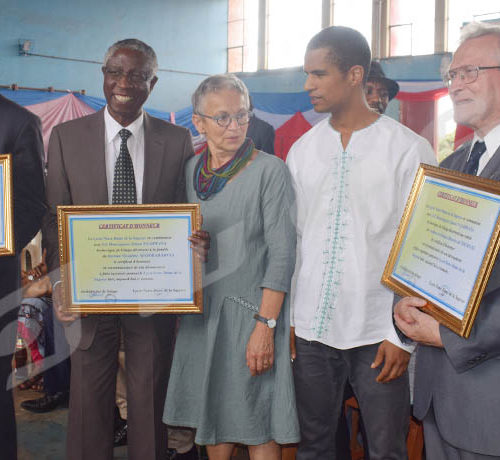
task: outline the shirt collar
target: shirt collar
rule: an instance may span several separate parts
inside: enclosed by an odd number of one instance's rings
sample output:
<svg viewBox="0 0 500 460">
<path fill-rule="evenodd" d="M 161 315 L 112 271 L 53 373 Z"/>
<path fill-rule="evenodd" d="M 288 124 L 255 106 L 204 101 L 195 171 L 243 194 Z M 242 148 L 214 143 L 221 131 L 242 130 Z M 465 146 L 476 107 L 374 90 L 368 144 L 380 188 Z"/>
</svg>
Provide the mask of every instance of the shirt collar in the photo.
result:
<svg viewBox="0 0 500 460">
<path fill-rule="evenodd" d="M 139 117 L 135 120 L 129 125 L 125 127 L 122 126 L 110 115 L 108 105 L 104 112 L 104 121 L 106 133 L 106 141 L 108 144 L 114 141 L 115 137 L 119 135 L 118 134 L 121 129 L 125 128 L 131 132 L 133 136 L 137 136 L 139 132 L 143 127 L 144 121 L 144 112 L 142 111 Z"/>
<path fill-rule="evenodd" d="M 472 142 L 471 147 L 471 151 L 477 140 L 478 142 L 484 141 L 486 146 L 486 152 L 485 152 L 490 160 L 500 146 L 500 124 L 487 133 L 482 140 L 475 132 Z"/>
</svg>

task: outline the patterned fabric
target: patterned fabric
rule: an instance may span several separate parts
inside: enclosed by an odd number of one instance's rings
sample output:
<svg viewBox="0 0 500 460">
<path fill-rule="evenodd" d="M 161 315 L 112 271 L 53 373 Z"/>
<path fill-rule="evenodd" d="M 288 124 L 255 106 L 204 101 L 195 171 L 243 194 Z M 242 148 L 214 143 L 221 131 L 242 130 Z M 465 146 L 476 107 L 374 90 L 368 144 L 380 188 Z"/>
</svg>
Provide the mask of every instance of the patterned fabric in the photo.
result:
<svg viewBox="0 0 500 460">
<path fill-rule="evenodd" d="M 206 200 L 223 189 L 227 182 L 246 166 L 254 150 L 254 144 L 251 139 L 247 138 L 230 160 L 220 167 L 216 169 L 210 168 L 210 159 L 211 155 L 207 145 L 199 157 L 193 177 L 193 185 L 198 197 L 202 200 Z"/>
<path fill-rule="evenodd" d="M 467 161 L 464 172 L 468 174 L 475 175 L 477 174 L 479 164 L 479 160 L 486 150 L 485 142 L 476 141 L 472 149 L 468 160 Z"/>
<path fill-rule="evenodd" d="M 343 256 L 346 238 L 351 232 L 348 226 L 349 220 L 349 212 L 347 208 L 350 170 L 350 164 L 353 156 L 344 150 L 333 155 L 332 176 L 331 180 L 332 188 L 331 197 L 328 208 L 327 227 L 327 235 L 323 252 L 323 271 L 320 301 L 316 314 L 314 330 L 318 338 L 323 338 L 332 318 L 333 312 L 336 306 L 336 301 L 339 295 L 339 287 L 343 281 Z"/>
<path fill-rule="evenodd" d="M 132 134 L 128 129 L 122 129 L 119 133 L 121 139 L 120 152 L 115 164 L 113 187 L 112 204 L 136 204 L 137 202 L 136 188 L 133 163 L 127 146 L 127 140 Z"/>
</svg>

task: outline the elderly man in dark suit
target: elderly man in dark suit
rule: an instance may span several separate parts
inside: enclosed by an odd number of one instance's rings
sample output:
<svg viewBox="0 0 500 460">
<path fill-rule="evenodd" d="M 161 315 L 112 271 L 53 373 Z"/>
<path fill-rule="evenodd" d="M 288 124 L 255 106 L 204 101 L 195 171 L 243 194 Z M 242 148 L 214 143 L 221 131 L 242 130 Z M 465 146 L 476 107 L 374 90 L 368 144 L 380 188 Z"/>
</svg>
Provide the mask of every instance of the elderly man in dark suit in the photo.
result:
<svg viewBox="0 0 500 460">
<path fill-rule="evenodd" d="M 13 460 L 17 459 L 16 448 L 16 431 L 12 393 L 9 380 L 12 370 L 12 359 L 15 348 L 18 308 L 21 298 L 19 289 L 20 285 L 20 252 L 39 230 L 45 209 L 42 160 L 43 156 L 43 145 L 39 119 L 29 111 L 0 95 L 0 153 L 11 153 L 13 165 L 14 233 L 16 252 L 14 256 L 0 256 L 0 412 L 1 416 L 0 427 L 0 457 L 4 460 Z"/>
<path fill-rule="evenodd" d="M 395 317 L 398 327 L 409 337 L 419 343 L 417 355 L 414 408 L 414 414 L 424 421 L 424 429 L 427 460 L 484 459 L 500 459 L 500 437 L 498 431 L 500 416 L 500 268 L 497 260 L 488 284 L 469 338 L 462 338 L 416 308 L 425 304 L 422 299 L 407 297 L 398 303 L 395 310 Z M 455 54 L 445 79 L 454 107 L 455 120 L 474 129 L 474 140 L 462 146 L 442 163 L 443 167 L 500 181 L 500 27 L 473 23 L 463 28 L 461 44 Z"/>
<path fill-rule="evenodd" d="M 49 145 L 47 194 L 51 221 L 46 232 L 49 270 L 58 268 L 58 254 L 56 212 L 57 205 L 84 205 L 138 203 L 172 203 L 185 201 L 184 163 L 193 153 L 189 131 L 150 116 L 141 109 L 156 83 L 157 58 L 152 48 L 135 38 L 117 42 L 108 49 L 102 69 L 107 106 L 95 114 L 59 125 L 53 130 Z M 123 331 L 127 371 L 128 415 L 128 458 L 134 460 L 162 460 L 166 458 L 166 429 L 161 420 L 170 367 L 175 317 L 170 315 L 89 315 L 74 322 L 68 329 L 68 336 L 75 349 L 71 361 L 72 368 L 67 443 L 67 460 L 110 460 L 113 455 L 113 425 L 116 377 L 121 330 Z M 60 302 L 56 301 L 56 312 L 63 321 L 75 320 L 75 316 L 62 312 Z M 54 296 L 60 295 L 60 286 L 55 275 Z"/>
</svg>

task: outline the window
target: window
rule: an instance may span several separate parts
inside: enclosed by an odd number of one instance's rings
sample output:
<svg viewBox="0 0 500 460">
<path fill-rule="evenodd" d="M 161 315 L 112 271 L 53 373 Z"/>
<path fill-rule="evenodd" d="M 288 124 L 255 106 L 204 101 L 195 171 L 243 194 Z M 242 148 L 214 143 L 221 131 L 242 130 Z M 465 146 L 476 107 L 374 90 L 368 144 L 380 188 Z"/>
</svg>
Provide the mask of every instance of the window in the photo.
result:
<svg viewBox="0 0 500 460">
<path fill-rule="evenodd" d="M 483 21 L 494 22 L 500 24 L 500 2 L 497 0 L 482 0 L 466 1 L 450 0 L 449 5 L 448 42 L 448 47 L 449 51 L 455 51 L 459 44 L 460 30 L 464 24 L 474 21 Z"/>
<path fill-rule="evenodd" d="M 228 72 L 249 72 L 256 71 L 258 66 L 259 42 L 259 5 L 267 2 L 267 12 L 263 16 L 266 22 L 262 26 L 266 32 L 265 50 L 260 51 L 266 55 L 266 68 L 272 69 L 302 65 L 306 46 L 311 37 L 321 29 L 322 9 L 322 0 L 268 0 L 264 2 L 257 0 L 228 0 Z"/>
<path fill-rule="evenodd" d="M 335 0 L 333 21 L 335 25 L 351 27 L 358 30 L 367 40 L 371 48 L 372 34 L 372 2 L 364 0 Z"/>
<path fill-rule="evenodd" d="M 390 5 L 389 34 L 390 56 L 434 54 L 434 32 L 435 0 L 421 0 L 417 2 L 404 0 L 391 0 Z"/>
<path fill-rule="evenodd" d="M 228 53 L 227 57 L 228 61 L 227 66 L 228 72 L 254 71 L 257 70 L 258 44 L 258 12 L 259 0 L 228 0 Z"/>
<path fill-rule="evenodd" d="M 268 30 L 267 53 L 267 68 L 272 69 L 302 65 L 307 44 L 312 37 L 321 30 L 322 10 L 322 0 L 268 0 L 268 9 L 267 24 Z"/>
</svg>

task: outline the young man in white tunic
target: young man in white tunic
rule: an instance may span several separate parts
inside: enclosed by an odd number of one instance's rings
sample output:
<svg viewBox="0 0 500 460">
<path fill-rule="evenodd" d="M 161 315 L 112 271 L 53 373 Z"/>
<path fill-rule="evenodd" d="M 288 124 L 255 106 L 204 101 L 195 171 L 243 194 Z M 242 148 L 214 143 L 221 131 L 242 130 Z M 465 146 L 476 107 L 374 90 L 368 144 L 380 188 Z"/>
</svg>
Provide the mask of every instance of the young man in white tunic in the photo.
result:
<svg viewBox="0 0 500 460">
<path fill-rule="evenodd" d="M 331 27 L 322 30 L 309 42 L 305 57 L 306 88 L 316 112 L 332 114 L 316 125 L 293 145 L 287 160 L 294 182 L 298 211 L 297 230 L 298 234 L 297 261 L 292 288 L 292 323 L 295 327 L 295 337 L 292 331 L 292 354 L 301 436 L 297 460 L 330 460 L 336 456 L 335 435 L 342 405 L 345 385 L 349 382 L 358 401 L 365 426 L 370 460 L 407 458 L 405 441 L 409 422 L 410 403 L 407 367 L 411 349 L 400 341 L 392 321 L 393 292 L 381 285 L 380 280 L 419 163 L 435 164 L 435 154 L 427 141 L 399 123 L 370 109 L 365 99 L 364 87 L 370 66 L 371 54 L 367 42 L 359 32 L 345 27 Z"/>
</svg>

